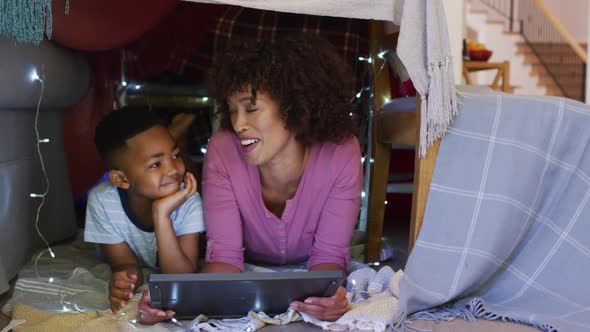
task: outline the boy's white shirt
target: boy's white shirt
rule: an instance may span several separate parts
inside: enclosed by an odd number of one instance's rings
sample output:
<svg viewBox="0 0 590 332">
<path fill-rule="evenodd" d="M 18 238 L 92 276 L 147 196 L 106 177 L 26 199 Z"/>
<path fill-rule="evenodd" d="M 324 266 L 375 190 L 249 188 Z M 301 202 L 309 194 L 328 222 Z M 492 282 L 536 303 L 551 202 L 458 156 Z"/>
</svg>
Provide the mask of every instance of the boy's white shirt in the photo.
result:
<svg viewBox="0 0 590 332">
<path fill-rule="evenodd" d="M 126 242 L 139 259 L 141 264 L 156 269 L 157 253 L 157 246 L 155 232 L 144 231 L 135 226 L 125 213 L 117 188 L 108 180 L 96 186 L 90 193 L 87 204 L 84 237 L 85 242 L 105 244 L 113 244 Z M 182 205 L 172 212 L 170 218 L 175 232 L 177 236 L 205 231 L 203 216 L 200 194 L 196 193 L 190 197 Z"/>
</svg>

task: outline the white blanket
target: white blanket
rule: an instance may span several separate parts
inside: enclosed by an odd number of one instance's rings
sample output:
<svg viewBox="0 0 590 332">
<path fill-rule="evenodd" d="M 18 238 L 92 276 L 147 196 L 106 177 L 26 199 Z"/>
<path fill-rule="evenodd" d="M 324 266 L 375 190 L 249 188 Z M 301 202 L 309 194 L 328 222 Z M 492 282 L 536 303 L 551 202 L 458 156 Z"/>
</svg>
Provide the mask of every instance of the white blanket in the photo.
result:
<svg viewBox="0 0 590 332">
<path fill-rule="evenodd" d="M 186 0 L 192 2 L 211 3 L 240 6 L 265 10 L 301 14 L 340 17 L 346 17 L 364 19 L 372 19 L 388 21 L 394 21 L 396 0 L 302 0 L 296 1 L 274 0 Z"/>
<path fill-rule="evenodd" d="M 9 315 L 16 304 L 25 305 L 44 311 L 53 312 L 57 315 L 65 313 L 88 312 L 96 312 L 96 316 L 99 321 L 80 317 L 82 326 L 111 326 L 108 324 L 123 323 L 140 331 L 175 331 L 192 329 L 196 331 L 255 331 L 267 325 L 282 325 L 303 320 L 327 330 L 366 329 L 377 331 L 384 331 L 393 319 L 399 295 L 399 283 L 403 275 L 401 270 L 396 273 L 389 267 L 383 267 L 377 272 L 371 268 L 359 263 L 353 263 L 347 281 L 347 295 L 351 303 L 349 311 L 336 322 L 325 322 L 290 309 L 283 314 L 271 317 L 263 313 L 250 312 L 247 316 L 239 319 L 209 320 L 203 314 L 190 321 L 180 321 L 172 323 L 160 323 L 153 326 L 146 326 L 137 323 L 137 306 L 140 296 L 139 292 L 117 316 L 110 313 L 108 298 L 108 266 L 102 263 L 91 267 L 92 258 L 82 267 L 72 268 L 82 255 L 76 255 L 77 261 L 68 261 L 66 250 L 77 251 L 75 242 L 73 246 L 56 248 L 56 253 L 62 258 L 58 261 L 43 259 L 39 260 L 35 270 L 34 261 L 26 266 L 17 282 L 13 297 L 2 310 Z M 247 264 L 248 271 L 273 273 L 271 269 Z M 19 326 L 27 328 L 27 321 L 15 316 L 11 326 Z M 301 267 L 293 266 L 292 270 L 301 270 Z M 28 322 L 37 326 L 40 322 Z M 38 272 L 41 277 L 35 277 Z"/>
</svg>

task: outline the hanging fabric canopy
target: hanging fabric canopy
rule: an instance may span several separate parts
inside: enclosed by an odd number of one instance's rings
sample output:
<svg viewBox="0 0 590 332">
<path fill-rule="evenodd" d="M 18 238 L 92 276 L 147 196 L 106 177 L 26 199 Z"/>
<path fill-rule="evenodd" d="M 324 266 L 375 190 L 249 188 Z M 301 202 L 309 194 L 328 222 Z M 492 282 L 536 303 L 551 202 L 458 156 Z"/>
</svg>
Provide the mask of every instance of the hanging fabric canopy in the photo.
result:
<svg viewBox="0 0 590 332">
<path fill-rule="evenodd" d="M 420 155 L 424 156 L 428 147 L 437 139 L 441 137 L 457 112 L 456 96 L 454 84 L 453 66 L 450 50 L 448 32 L 442 0 L 303 0 L 295 1 L 273 0 L 186 0 L 194 2 L 231 5 L 266 10 L 303 14 L 380 20 L 389 21 L 401 26 L 397 52 L 416 88 L 422 97 L 420 136 Z M 62 11 L 54 12 L 54 37 L 60 44 L 77 49 L 94 50 L 102 50 L 120 46 L 136 38 L 174 8 L 178 2 L 171 0 L 148 2 L 136 0 L 122 2 L 114 0 L 106 0 L 93 5 L 93 2 L 77 2 L 71 12 L 81 10 L 97 19 L 87 19 L 76 22 L 76 33 L 62 27 L 72 26 L 69 21 L 82 16 L 74 15 L 70 18 Z M 2 8 L 4 13 L 0 17 L 0 33 L 18 40 L 22 39 L 20 25 L 26 15 L 38 18 L 51 15 L 51 9 L 47 2 L 30 8 L 30 13 L 23 13 L 12 7 Z M 66 0 L 57 0 L 55 2 L 67 8 Z M 47 19 L 47 29 L 50 35 L 51 20 Z M 137 15 L 137 8 L 141 8 L 141 15 Z"/>
<path fill-rule="evenodd" d="M 85 1 L 74 1 L 70 5 L 68 14 L 63 9 L 67 0 L 53 0 L 54 9 L 52 14 L 53 20 L 53 31 L 51 39 L 59 44 L 76 50 L 93 51 L 107 50 L 120 47 L 136 39 L 157 24 L 173 10 L 180 3 L 176 0 L 162 0 L 154 1 L 132 0 L 121 1 L 117 0 Z"/>
<path fill-rule="evenodd" d="M 397 3 L 401 3 L 401 0 L 301 0 L 295 1 L 273 0 L 185 0 L 187 1 L 205 3 L 221 4 L 239 6 L 258 9 L 300 14 L 340 17 L 363 19 L 371 19 L 389 21 L 394 22 L 394 14 L 400 11 L 395 8 Z"/>
<path fill-rule="evenodd" d="M 457 112 L 457 108 L 453 69 L 447 26 L 442 0 L 301 0 L 295 1 L 273 0 L 185 0 L 194 2 L 223 4 L 274 11 L 302 14 L 379 20 L 388 21 L 400 26 L 400 31 L 397 52 L 416 88 L 422 97 L 420 139 L 420 155 L 425 156 L 427 147 L 441 137 Z"/>
</svg>

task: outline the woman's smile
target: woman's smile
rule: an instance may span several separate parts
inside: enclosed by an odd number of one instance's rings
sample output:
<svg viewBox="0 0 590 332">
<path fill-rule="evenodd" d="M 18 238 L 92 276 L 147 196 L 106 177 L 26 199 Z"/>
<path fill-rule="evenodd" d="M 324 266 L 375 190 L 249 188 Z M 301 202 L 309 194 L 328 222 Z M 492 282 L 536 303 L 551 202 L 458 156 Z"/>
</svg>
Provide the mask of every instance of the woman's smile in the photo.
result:
<svg viewBox="0 0 590 332">
<path fill-rule="evenodd" d="M 258 144 L 260 140 L 256 138 L 245 137 L 241 137 L 240 140 L 241 145 L 243 153 L 248 153 L 254 150 Z"/>
</svg>

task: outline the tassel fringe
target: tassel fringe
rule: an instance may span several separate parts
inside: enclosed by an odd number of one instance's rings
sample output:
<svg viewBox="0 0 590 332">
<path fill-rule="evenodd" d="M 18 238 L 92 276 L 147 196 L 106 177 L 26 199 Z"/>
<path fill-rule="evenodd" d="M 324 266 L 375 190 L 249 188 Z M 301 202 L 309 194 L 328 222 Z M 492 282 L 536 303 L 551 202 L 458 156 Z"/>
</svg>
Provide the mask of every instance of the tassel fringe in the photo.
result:
<svg viewBox="0 0 590 332">
<path fill-rule="evenodd" d="M 51 0 L 2 0 L 0 3 L 0 34 L 4 35 L 21 43 L 31 43 L 38 45 L 46 36 L 50 39 L 52 32 L 52 21 Z"/>
<path fill-rule="evenodd" d="M 546 332 L 559 332 L 556 328 L 548 324 L 527 320 L 519 319 L 497 314 L 487 309 L 483 300 L 479 298 L 473 298 L 467 301 L 461 301 L 454 304 L 418 312 L 415 313 L 406 318 L 401 319 L 391 326 L 393 331 L 399 332 L 414 331 L 423 331 L 415 327 L 411 326 L 413 320 L 439 321 L 451 321 L 455 319 L 462 319 L 468 321 L 476 321 L 477 319 L 494 320 L 499 320 L 507 322 L 512 322 L 532 326 Z"/>
<path fill-rule="evenodd" d="M 453 74 L 453 66 L 450 56 L 441 60 L 429 63 L 428 67 L 429 83 L 429 90 L 428 100 L 422 95 L 421 116 L 420 140 L 419 144 L 420 156 L 424 158 L 427 149 L 437 140 L 443 137 L 447 127 L 451 124 L 454 117 L 458 114 L 457 97 Z"/>
</svg>

